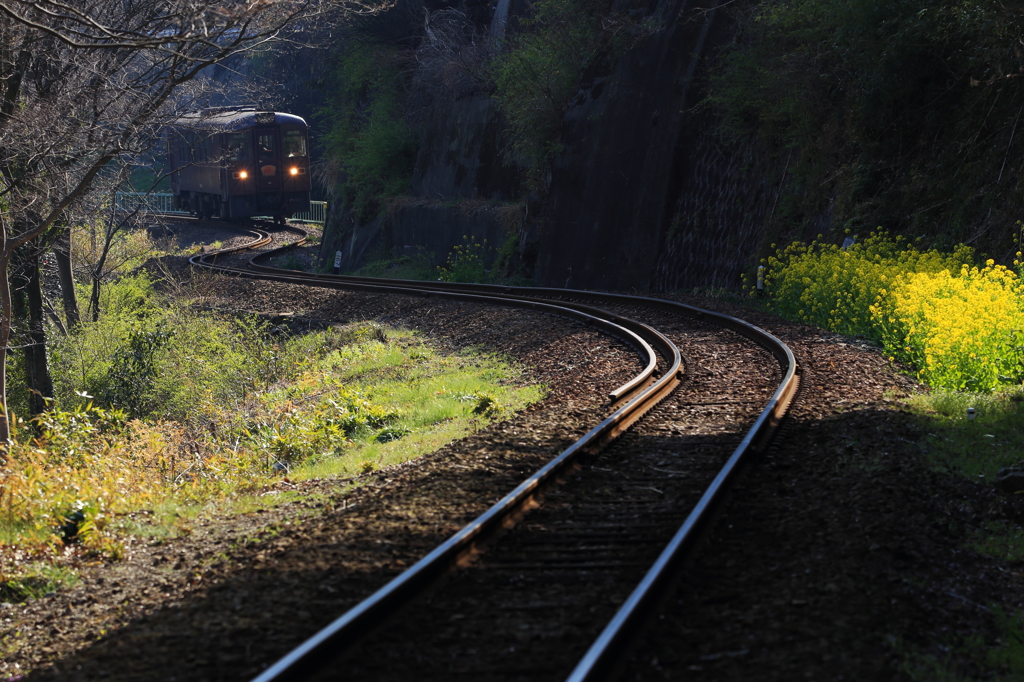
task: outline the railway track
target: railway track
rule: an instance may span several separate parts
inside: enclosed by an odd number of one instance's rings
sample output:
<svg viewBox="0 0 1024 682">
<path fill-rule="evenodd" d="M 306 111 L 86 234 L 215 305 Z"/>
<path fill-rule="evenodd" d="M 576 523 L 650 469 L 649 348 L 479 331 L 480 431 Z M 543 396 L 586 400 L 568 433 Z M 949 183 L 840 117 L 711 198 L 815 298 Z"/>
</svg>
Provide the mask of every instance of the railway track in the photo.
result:
<svg viewBox="0 0 1024 682">
<path fill-rule="evenodd" d="M 652 613 L 747 457 L 765 446 L 798 386 L 792 352 L 774 337 L 737 319 L 668 301 L 591 292 L 384 280 L 299 273 L 263 264 L 289 244 L 239 261 L 240 251 L 272 245 L 270 231 L 255 229 L 251 244 L 193 257 L 194 264 L 244 276 L 323 287 L 453 299 L 531 309 L 587 323 L 630 344 L 644 357 L 645 370 L 609 395 L 611 415 L 433 552 L 266 670 L 256 681 L 353 679 L 610 680 L 642 622 Z M 572 485 L 556 485 L 574 473 Z"/>
</svg>

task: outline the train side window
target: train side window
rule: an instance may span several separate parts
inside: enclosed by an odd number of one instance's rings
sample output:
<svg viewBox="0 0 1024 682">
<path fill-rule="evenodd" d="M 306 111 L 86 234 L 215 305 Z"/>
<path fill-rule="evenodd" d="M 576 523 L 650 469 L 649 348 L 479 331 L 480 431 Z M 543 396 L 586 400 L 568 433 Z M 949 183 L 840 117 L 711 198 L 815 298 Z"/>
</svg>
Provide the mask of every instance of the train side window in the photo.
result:
<svg viewBox="0 0 1024 682">
<path fill-rule="evenodd" d="M 228 159 L 234 162 L 250 160 L 251 156 L 251 150 L 248 136 L 243 133 L 232 133 L 228 135 Z"/>
<path fill-rule="evenodd" d="M 300 130 L 284 130 L 283 147 L 285 154 L 288 158 L 303 157 L 307 156 L 306 143 L 304 132 Z"/>
</svg>

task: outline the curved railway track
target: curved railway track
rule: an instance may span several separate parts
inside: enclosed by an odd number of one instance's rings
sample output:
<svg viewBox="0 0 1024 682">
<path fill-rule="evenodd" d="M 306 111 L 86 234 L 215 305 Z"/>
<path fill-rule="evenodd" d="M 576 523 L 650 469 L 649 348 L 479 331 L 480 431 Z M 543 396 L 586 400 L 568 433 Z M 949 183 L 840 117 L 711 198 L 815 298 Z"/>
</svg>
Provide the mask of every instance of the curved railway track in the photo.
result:
<svg viewBox="0 0 1024 682">
<path fill-rule="evenodd" d="M 609 680 L 645 618 L 653 611 L 750 454 L 764 448 L 794 396 L 798 383 L 793 353 L 775 337 L 741 320 L 670 301 L 583 291 L 389 280 L 301 273 L 265 265 L 265 261 L 304 240 L 302 230 L 288 228 L 300 238 L 239 262 L 238 252 L 272 245 L 270 232 L 256 228 L 250 243 L 194 257 L 193 264 L 243 276 L 330 288 L 442 298 L 530 309 L 584 322 L 631 345 L 644 357 L 645 370 L 610 394 L 610 415 L 470 524 L 396 578 L 266 670 L 255 682 L 349 678 L 354 679 Z M 572 486 L 557 486 L 568 474 L 578 471 Z"/>
</svg>

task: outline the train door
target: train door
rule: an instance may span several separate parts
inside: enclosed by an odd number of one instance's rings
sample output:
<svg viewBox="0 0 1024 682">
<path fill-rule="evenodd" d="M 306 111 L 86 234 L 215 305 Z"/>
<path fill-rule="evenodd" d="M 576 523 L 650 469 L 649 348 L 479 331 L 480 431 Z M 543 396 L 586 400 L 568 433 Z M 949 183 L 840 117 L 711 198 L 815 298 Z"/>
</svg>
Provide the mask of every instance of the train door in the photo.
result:
<svg viewBox="0 0 1024 682">
<path fill-rule="evenodd" d="M 255 132 L 257 165 L 257 186 L 260 191 L 280 191 L 282 187 L 282 175 L 280 142 L 277 128 L 257 128 Z"/>
</svg>

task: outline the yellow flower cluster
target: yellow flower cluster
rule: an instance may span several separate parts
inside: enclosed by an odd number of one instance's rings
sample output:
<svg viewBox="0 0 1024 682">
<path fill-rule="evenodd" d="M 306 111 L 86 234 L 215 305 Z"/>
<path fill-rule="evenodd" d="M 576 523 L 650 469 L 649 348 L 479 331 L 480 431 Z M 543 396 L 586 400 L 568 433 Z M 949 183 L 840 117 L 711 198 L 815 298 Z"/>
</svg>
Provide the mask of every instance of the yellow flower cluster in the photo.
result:
<svg viewBox="0 0 1024 682">
<path fill-rule="evenodd" d="M 846 249 L 816 241 L 809 244 L 796 242 L 767 260 L 765 287 L 770 295 L 770 307 L 780 315 L 845 334 L 867 336 L 877 341 L 881 339 L 873 328 L 870 308 L 880 296 L 885 294 L 899 277 L 908 272 L 938 272 L 945 269 L 954 270 L 973 261 L 973 253 L 969 247 L 959 247 L 953 254 L 944 254 L 934 250 L 921 252 L 899 237 L 893 238 L 880 231 Z"/>
<path fill-rule="evenodd" d="M 989 391 L 1008 381 L 1020 381 L 1024 376 L 1024 286 L 1016 273 L 989 260 L 983 268 L 962 266 L 958 272 L 908 273 L 901 278 L 890 294 L 881 297 L 871 310 L 874 322 L 890 355 L 917 368 L 920 379 L 934 386 L 957 390 Z"/>
<path fill-rule="evenodd" d="M 951 254 L 918 250 L 904 240 L 877 233 L 845 250 L 835 245 L 794 243 L 767 260 L 766 287 L 770 295 L 769 306 L 781 315 L 842 333 L 865 336 L 884 344 L 888 355 L 916 368 L 920 379 L 934 386 L 958 390 L 987 391 L 1007 381 L 1020 382 L 1024 377 L 1024 287 L 1019 273 L 988 260 L 984 267 L 973 266 L 973 250 L 961 245 Z"/>
</svg>

